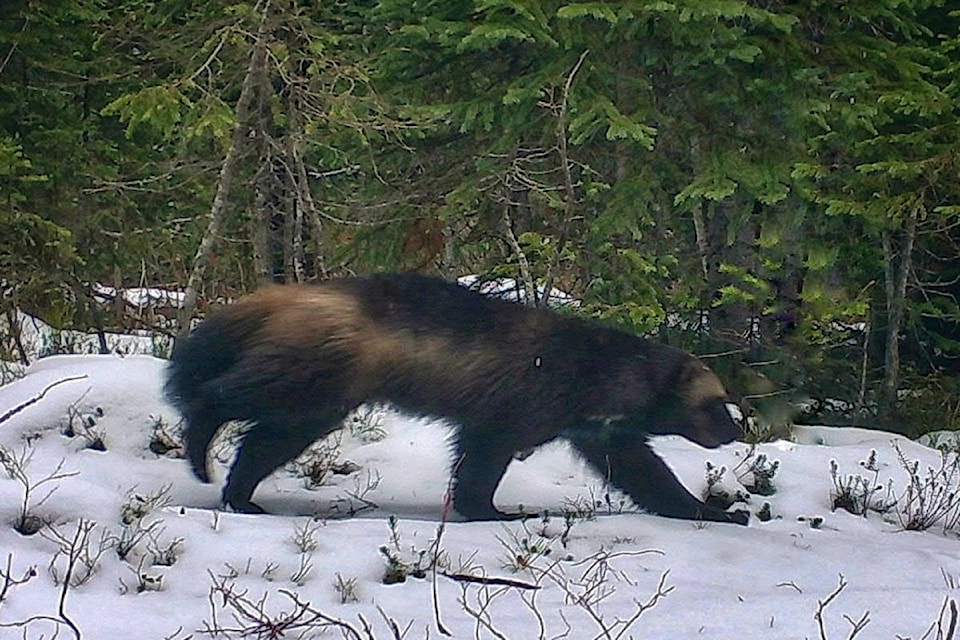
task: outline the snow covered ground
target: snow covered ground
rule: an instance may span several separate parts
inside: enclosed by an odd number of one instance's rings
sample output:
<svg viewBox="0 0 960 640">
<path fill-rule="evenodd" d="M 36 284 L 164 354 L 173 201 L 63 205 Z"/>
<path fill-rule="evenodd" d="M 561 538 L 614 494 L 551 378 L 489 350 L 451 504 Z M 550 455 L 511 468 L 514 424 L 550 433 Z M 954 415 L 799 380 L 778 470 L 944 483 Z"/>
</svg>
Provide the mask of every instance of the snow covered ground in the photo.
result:
<svg viewBox="0 0 960 640">
<path fill-rule="evenodd" d="M 159 454 L 157 431 L 173 433 L 179 416 L 161 397 L 164 361 L 147 355 L 77 355 L 45 357 L 30 367 L 23 378 L 0 387 L 0 442 L 13 475 L 0 471 L 0 638 L 92 638 L 294 638 L 319 636 L 323 624 L 335 625 L 323 638 L 438 638 L 441 624 L 454 638 L 849 638 L 860 630 L 858 638 L 946 638 L 950 614 L 940 610 L 960 589 L 960 543 L 955 530 L 903 531 L 896 511 L 862 517 L 831 508 L 831 460 L 842 474 L 874 478 L 863 464 L 876 449 L 878 500 L 905 492 L 910 478 L 898 459 L 894 441 L 907 459 L 919 461 L 918 476 L 942 462 L 938 451 L 884 433 L 852 429 L 802 428 L 794 440 L 762 444 L 757 451 L 779 462 L 772 496 L 751 498 L 752 512 L 769 500 L 774 519 L 744 527 L 671 520 L 622 509 L 622 513 L 577 519 L 567 531 L 562 516 L 518 522 L 447 523 L 436 546 L 450 463 L 445 426 L 383 412 L 381 440 L 342 434 L 339 459 L 356 463 L 314 490 L 286 469 L 262 484 L 256 500 L 276 515 L 246 515 L 218 512 L 220 486 L 199 484 L 175 451 Z M 504 510 L 568 509 L 605 498 L 604 482 L 558 441 L 511 465 L 496 499 Z M 706 451 L 679 438 L 657 438 L 656 447 L 694 493 L 705 490 L 705 460 L 734 470 L 749 450 L 743 443 Z M 433 557 L 437 545 L 446 577 L 428 572 L 397 584 L 384 584 L 390 555 L 406 573 Z M 29 525 L 44 523 L 39 534 L 17 533 L 25 502 Z M 487 582 L 465 582 L 464 574 L 487 577 Z M 725 484 L 738 488 L 734 472 L 727 471 Z"/>
</svg>

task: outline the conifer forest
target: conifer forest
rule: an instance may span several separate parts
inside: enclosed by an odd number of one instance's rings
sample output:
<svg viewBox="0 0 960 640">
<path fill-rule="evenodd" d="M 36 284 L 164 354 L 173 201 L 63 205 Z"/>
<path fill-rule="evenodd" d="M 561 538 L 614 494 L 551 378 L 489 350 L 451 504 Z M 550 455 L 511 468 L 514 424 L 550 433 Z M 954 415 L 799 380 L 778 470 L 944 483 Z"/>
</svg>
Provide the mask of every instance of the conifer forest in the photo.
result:
<svg viewBox="0 0 960 640">
<path fill-rule="evenodd" d="M 49 0 L 4 0 L 0 5 L 0 295 L 0 360 L 20 361 L 15 317 L 28 313 L 57 328 L 101 332 L 143 329 L 174 335 L 211 309 L 269 282 L 298 282 L 383 271 L 514 279 L 529 304 L 548 305 L 554 288 L 578 300 L 564 309 L 696 352 L 775 429 L 788 420 L 874 425 L 913 436 L 935 429 L 960 428 L 960 8 L 946 0 L 637 0 L 582 2 L 563 0 Z M 103 292 L 148 286 L 182 293 L 182 304 L 143 311 Z"/>
</svg>

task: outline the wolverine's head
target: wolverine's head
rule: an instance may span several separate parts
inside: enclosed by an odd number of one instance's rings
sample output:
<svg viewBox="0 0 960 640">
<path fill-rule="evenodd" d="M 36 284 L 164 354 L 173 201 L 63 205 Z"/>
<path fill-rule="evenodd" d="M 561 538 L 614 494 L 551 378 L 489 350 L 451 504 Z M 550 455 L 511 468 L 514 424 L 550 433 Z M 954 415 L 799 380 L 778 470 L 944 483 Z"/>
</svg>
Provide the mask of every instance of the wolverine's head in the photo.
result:
<svg viewBox="0 0 960 640">
<path fill-rule="evenodd" d="M 684 436 L 702 446 L 712 448 L 733 441 L 742 435 L 742 429 L 734 419 L 727 407 L 730 401 L 725 389 L 716 374 L 694 356 L 685 354 L 679 368 L 674 391 L 679 401 L 679 417 L 685 424 L 674 425 L 679 428 L 674 432 Z"/>
<path fill-rule="evenodd" d="M 646 356 L 640 365 L 627 367 L 621 371 L 620 379 L 623 398 L 627 400 L 623 426 L 630 425 L 649 434 L 660 435 L 680 435 L 702 446 L 712 448 L 733 441 L 742 435 L 742 430 L 727 408 L 729 401 L 726 391 L 717 376 L 697 358 L 679 350 L 667 349 L 657 352 L 655 357 Z"/>
</svg>

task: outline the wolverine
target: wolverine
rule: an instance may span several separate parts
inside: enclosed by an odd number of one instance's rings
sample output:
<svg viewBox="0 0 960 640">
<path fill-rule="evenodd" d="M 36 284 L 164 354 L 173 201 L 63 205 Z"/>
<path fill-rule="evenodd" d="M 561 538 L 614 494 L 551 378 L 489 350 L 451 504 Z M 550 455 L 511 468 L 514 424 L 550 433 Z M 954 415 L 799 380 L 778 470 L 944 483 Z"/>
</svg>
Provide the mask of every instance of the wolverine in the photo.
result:
<svg viewBox="0 0 960 640">
<path fill-rule="evenodd" d="M 742 433 L 726 408 L 727 394 L 717 377 L 699 360 L 686 352 L 587 320 L 488 296 L 440 279 L 412 274 L 382 274 L 333 280 L 318 284 L 272 285 L 219 310 L 175 346 L 168 371 L 167 394 L 184 415 L 186 454 L 197 477 L 208 483 L 207 449 L 222 424 L 235 420 L 249 423 L 223 490 L 223 501 L 238 512 L 263 512 L 251 499 L 259 483 L 318 439 L 336 429 L 347 414 L 363 403 L 387 403 L 406 413 L 447 419 L 456 426 L 454 509 L 468 520 L 508 518 L 493 505 L 494 492 L 515 454 L 565 437 L 584 458 L 642 509 L 666 517 L 746 524 L 747 512 L 725 512 L 702 503 L 685 488 L 647 442 L 652 434 L 678 434 L 709 449 L 734 440 Z"/>
</svg>

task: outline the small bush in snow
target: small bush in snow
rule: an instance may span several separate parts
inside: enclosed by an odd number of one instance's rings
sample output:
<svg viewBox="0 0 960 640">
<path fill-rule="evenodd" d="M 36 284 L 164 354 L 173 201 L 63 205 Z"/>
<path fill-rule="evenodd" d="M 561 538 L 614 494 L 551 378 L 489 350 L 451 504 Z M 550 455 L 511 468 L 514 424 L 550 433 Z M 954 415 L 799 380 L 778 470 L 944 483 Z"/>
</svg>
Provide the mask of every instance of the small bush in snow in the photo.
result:
<svg viewBox="0 0 960 640">
<path fill-rule="evenodd" d="M 614 493 L 609 485 L 605 487 L 603 500 L 595 500 L 594 503 L 598 509 L 605 508 L 606 514 L 611 515 L 622 513 L 627 505 L 627 498 L 621 494 L 615 501 L 613 498 Z"/>
<path fill-rule="evenodd" d="M 61 460 L 53 471 L 46 476 L 34 481 L 27 473 L 33 454 L 32 441 L 28 439 L 17 453 L 0 445 L 0 463 L 10 478 L 18 482 L 22 488 L 22 497 L 19 510 L 14 523 L 14 529 L 22 535 L 32 535 L 40 531 L 47 522 L 35 512 L 56 490 L 56 486 L 46 489 L 46 485 L 77 475 L 77 472 L 62 472 L 65 461 Z M 37 498 L 37 493 L 42 490 L 46 490 L 42 497 Z"/>
<path fill-rule="evenodd" d="M 175 564 L 179 558 L 184 541 L 182 537 L 175 538 L 165 543 L 161 543 L 156 536 L 148 536 L 146 543 L 147 551 L 151 559 L 151 566 L 171 566 Z"/>
<path fill-rule="evenodd" d="M 766 454 L 758 453 L 755 446 L 751 446 L 743 460 L 733 470 L 739 481 L 752 495 L 769 496 L 777 492 L 772 480 L 779 469 L 779 460 L 770 461 Z"/>
<path fill-rule="evenodd" d="M 756 516 L 759 521 L 764 522 L 770 521 L 773 518 L 771 504 L 768 502 L 764 502 L 760 509 L 757 511 Z"/>
<path fill-rule="evenodd" d="M 358 580 L 356 577 L 350 578 L 344 578 L 338 571 L 335 575 L 335 580 L 333 584 L 334 589 L 338 594 L 340 603 L 343 604 L 359 602 L 358 587 Z"/>
<path fill-rule="evenodd" d="M 127 499 L 121 507 L 120 519 L 121 523 L 121 529 L 120 534 L 114 537 L 118 558 L 125 559 L 142 541 L 150 541 L 156 547 L 161 546 L 157 540 L 163 529 L 162 521 L 149 519 L 153 512 L 169 505 L 172 500 L 170 495 L 171 485 L 166 485 L 151 493 L 143 494 L 135 493 L 132 489 L 127 492 Z"/>
<path fill-rule="evenodd" d="M 313 568 L 312 560 L 313 553 L 318 547 L 318 542 L 316 538 L 316 533 L 323 523 L 311 519 L 294 527 L 294 533 L 291 539 L 299 553 L 299 565 L 290 578 L 293 583 L 302 587 Z"/>
<path fill-rule="evenodd" d="M 383 544 L 379 549 L 386 562 L 386 566 L 382 580 L 383 584 L 388 585 L 406 582 L 408 577 L 420 578 L 421 579 L 426 577 L 426 567 L 423 566 L 423 560 L 427 550 L 422 550 L 414 562 L 408 562 L 401 558 L 398 551 Z"/>
<path fill-rule="evenodd" d="M 304 552 L 299 555 L 299 561 L 298 568 L 290 575 L 290 581 L 297 586 L 302 587 L 306 582 L 308 577 L 312 571 L 313 567 L 312 557 L 314 556 L 309 552 Z"/>
<path fill-rule="evenodd" d="M 31 566 L 18 577 L 15 576 L 12 571 L 13 557 L 13 553 L 8 553 L 7 557 L 5 570 L 0 571 L 0 603 L 2 603 L 13 588 L 17 587 L 26 583 L 38 575 L 36 566 Z"/>
<path fill-rule="evenodd" d="M 211 575 L 213 582 L 208 599 L 211 610 L 210 620 L 205 620 L 200 631 L 202 635 L 212 637 L 247 638 L 309 638 L 320 637 L 373 638 L 369 626 L 361 616 L 362 630 L 312 607 L 309 603 L 301 601 L 298 595 L 288 590 L 280 589 L 279 593 L 291 601 L 290 608 L 271 615 L 268 611 L 268 593 L 256 599 L 249 597 L 247 589 L 238 588 L 229 578 Z M 395 628 L 396 623 L 384 615 L 385 619 Z"/>
<path fill-rule="evenodd" d="M 503 598 L 518 598 L 540 626 L 540 637 L 568 637 L 572 629 L 566 617 L 561 614 L 562 627 L 556 635 L 549 635 L 545 632 L 553 617 L 545 615 L 539 608 L 538 592 L 549 583 L 562 592 L 564 607 L 578 608 L 596 627 L 590 630 L 579 627 L 577 637 L 612 638 L 632 637 L 631 631 L 645 613 L 654 607 L 674 589 L 667 583 L 668 571 L 662 573 L 652 594 L 644 601 L 632 594 L 633 610 L 619 610 L 616 616 L 605 610 L 608 600 L 621 589 L 635 595 L 640 582 L 631 578 L 618 566 L 622 558 L 661 552 L 649 550 L 613 552 L 602 549 L 578 561 L 569 556 L 560 560 L 545 553 L 533 558 L 522 569 L 532 580 L 524 581 L 470 574 L 448 576 L 461 583 L 461 595 L 457 600 L 464 612 L 475 620 L 475 636 L 506 638 L 506 634 L 495 628 L 496 620 L 491 614 L 495 600 Z"/>
<path fill-rule="evenodd" d="M 159 574 L 150 574 L 143 570 L 144 559 L 142 557 L 139 565 L 135 567 L 128 565 L 128 569 L 136 576 L 137 584 L 135 590 L 136 593 L 141 593 L 149 591 L 159 591 L 163 590 L 163 575 Z M 122 578 L 120 578 L 120 594 L 124 595 L 130 592 L 130 588 Z"/>
<path fill-rule="evenodd" d="M 900 525 L 904 530 L 925 530 L 938 523 L 942 524 L 944 531 L 955 530 L 960 522 L 960 457 L 956 454 L 941 450 L 940 466 L 935 469 L 929 466 L 924 473 L 920 471 L 919 461 L 908 459 L 896 443 L 895 446 L 900 464 L 909 477 L 907 487 L 898 499 L 898 514 Z"/>
<path fill-rule="evenodd" d="M 314 443 L 291 464 L 292 471 L 295 475 L 303 477 L 307 488 L 312 489 L 322 486 L 330 474 L 335 472 L 335 468 L 340 455 L 342 440 L 342 432 L 337 431 Z"/>
<path fill-rule="evenodd" d="M 597 510 L 602 504 L 599 500 L 593 499 L 591 490 L 591 497 L 587 498 L 580 496 L 573 498 L 564 498 L 562 505 L 562 511 L 565 518 L 570 517 L 579 520 L 595 520 L 597 516 Z"/>
<path fill-rule="evenodd" d="M 150 414 L 149 418 L 152 424 L 150 441 L 148 447 L 151 452 L 157 455 L 179 458 L 184 458 L 184 447 L 181 421 L 171 427 L 162 416 Z"/>
<path fill-rule="evenodd" d="M 125 525 L 130 525 L 144 518 L 155 511 L 168 506 L 172 503 L 171 490 L 173 486 L 168 484 L 161 487 L 152 493 L 141 494 L 135 493 L 133 489 L 127 491 L 127 499 L 121 507 L 121 522 Z"/>
<path fill-rule="evenodd" d="M 99 406 L 90 411 L 82 412 L 77 408 L 82 398 L 69 406 L 67 412 L 67 418 L 62 430 L 63 435 L 70 438 L 79 437 L 84 441 L 84 448 L 102 452 L 107 450 L 104 432 L 97 427 L 98 420 L 104 416 L 104 410 Z"/>
<path fill-rule="evenodd" d="M 49 573 L 57 585 L 66 584 L 72 587 L 78 587 L 88 582 L 95 574 L 99 566 L 99 561 L 103 554 L 116 544 L 107 531 L 101 531 L 99 538 L 95 542 L 92 535 L 97 523 L 82 519 L 77 522 L 75 531 L 68 534 L 53 526 L 45 528 L 41 535 L 57 545 L 57 549 L 48 566 Z"/>
<path fill-rule="evenodd" d="M 515 573 L 520 572 L 533 566 L 542 558 L 550 556 L 553 552 L 553 542 L 559 540 L 565 548 L 568 539 L 570 530 L 576 519 L 565 519 L 565 525 L 562 533 L 555 533 L 550 531 L 551 519 L 548 513 L 544 513 L 540 518 L 525 518 L 520 523 L 520 528 L 516 529 L 509 525 L 504 525 L 506 537 L 497 537 L 498 541 L 504 549 L 506 554 L 502 562 L 502 567 Z"/>
<path fill-rule="evenodd" d="M 382 479 L 380 471 L 368 469 L 364 475 L 356 474 L 352 477 L 353 487 L 334 499 L 330 511 L 343 516 L 351 517 L 362 511 L 379 508 L 377 504 L 367 496 L 377 489 Z"/>
<path fill-rule="evenodd" d="M 724 477 L 727 471 L 725 466 L 717 466 L 707 460 L 705 473 L 706 487 L 704 498 L 704 503 L 724 511 L 734 504 L 740 502 L 749 502 L 750 496 L 739 490 L 732 492 L 724 487 Z"/>
<path fill-rule="evenodd" d="M 291 539 L 297 549 L 301 553 L 309 553 L 315 551 L 318 547 L 316 536 L 317 531 L 323 526 L 322 522 L 314 519 L 310 519 L 300 524 L 295 526 L 293 535 Z"/>
<path fill-rule="evenodd" d="M 392 515 L 388 519 L 388 525 L 390 532 L 390 539 L 389 544 L 380 546 L 379 551 L 386 561 L 385 573 L 382 579 L 383 584 L 395 584 L 405 582 L 408 577 L 423 579 L 435 567 L 441 568 L 449 566 L 449 560 L 444 552 L 438 549 L 437 541 L 431 541 L 427 549 L 418 549 L 412 546 L 408 548 L 402 543 L 398 519 Z"/>
<path fill-rule="evenodd" d="M 360 406 L 345 419 L 345 426 L 351 435 L 366 444 L 383 440 L 386 435 L 386 431 L 383 426 L 384 418 L 384 407 L 380 405 L 365 405 Z"/>
<path fill-rule="evenodd" d="M 312 489 L 322 486 L 331 475 L 350 475 L 360 470 L 359 466 L 352 462 L 340 460 L 344 431 L 337 430 L 313 444 L 291 464 L 290 468 L 295 475 L 303 477 L 307 488 Z M 344 428 L 354 437 L 366 444 L 384 439 L 386 432 L 382 427 L 383 417 L 383 408 L 377 405 L 362 405 L 344 420 Z"/>
<path fill-rule="evenodd" d="M 832 511 L 841 508 L 852 514 L 866 517 L 870 510 L 880 513 L 885 513 L 893 507 L 893 502 L 879 498 L 879 493 L 884 487 L 878 483 L 879 469 L 877 450 L 871 450 L 867 458 L 858 464 L 872 475 L 867 478 L 859 474 L 852 474 L 842 475 L 839 470 L 839 466 L 836 460 L 831 460 L 830 464 L 833 487 L 830 495 Z"/>
<path fill-rule="evenodd" d="M 838 587 L 830 594 L 822 600 L 818 600 L 818 606 L 814 618 L 817 623 L 820 638 L 826 640 L 828 637 L 826 630 L 825 619 L 825 613 L 827 608 L 840 594 L 845 589 L 848 584 L 841 573 L 839 577 Z M 852 640 L 870 623 L 869 612 L 867 610 L 859 619 L 855 620 L 847 614 L 843 616 L 847 623 L 851 628 L 847 636 L 847 640 Z"/>
</svg>

